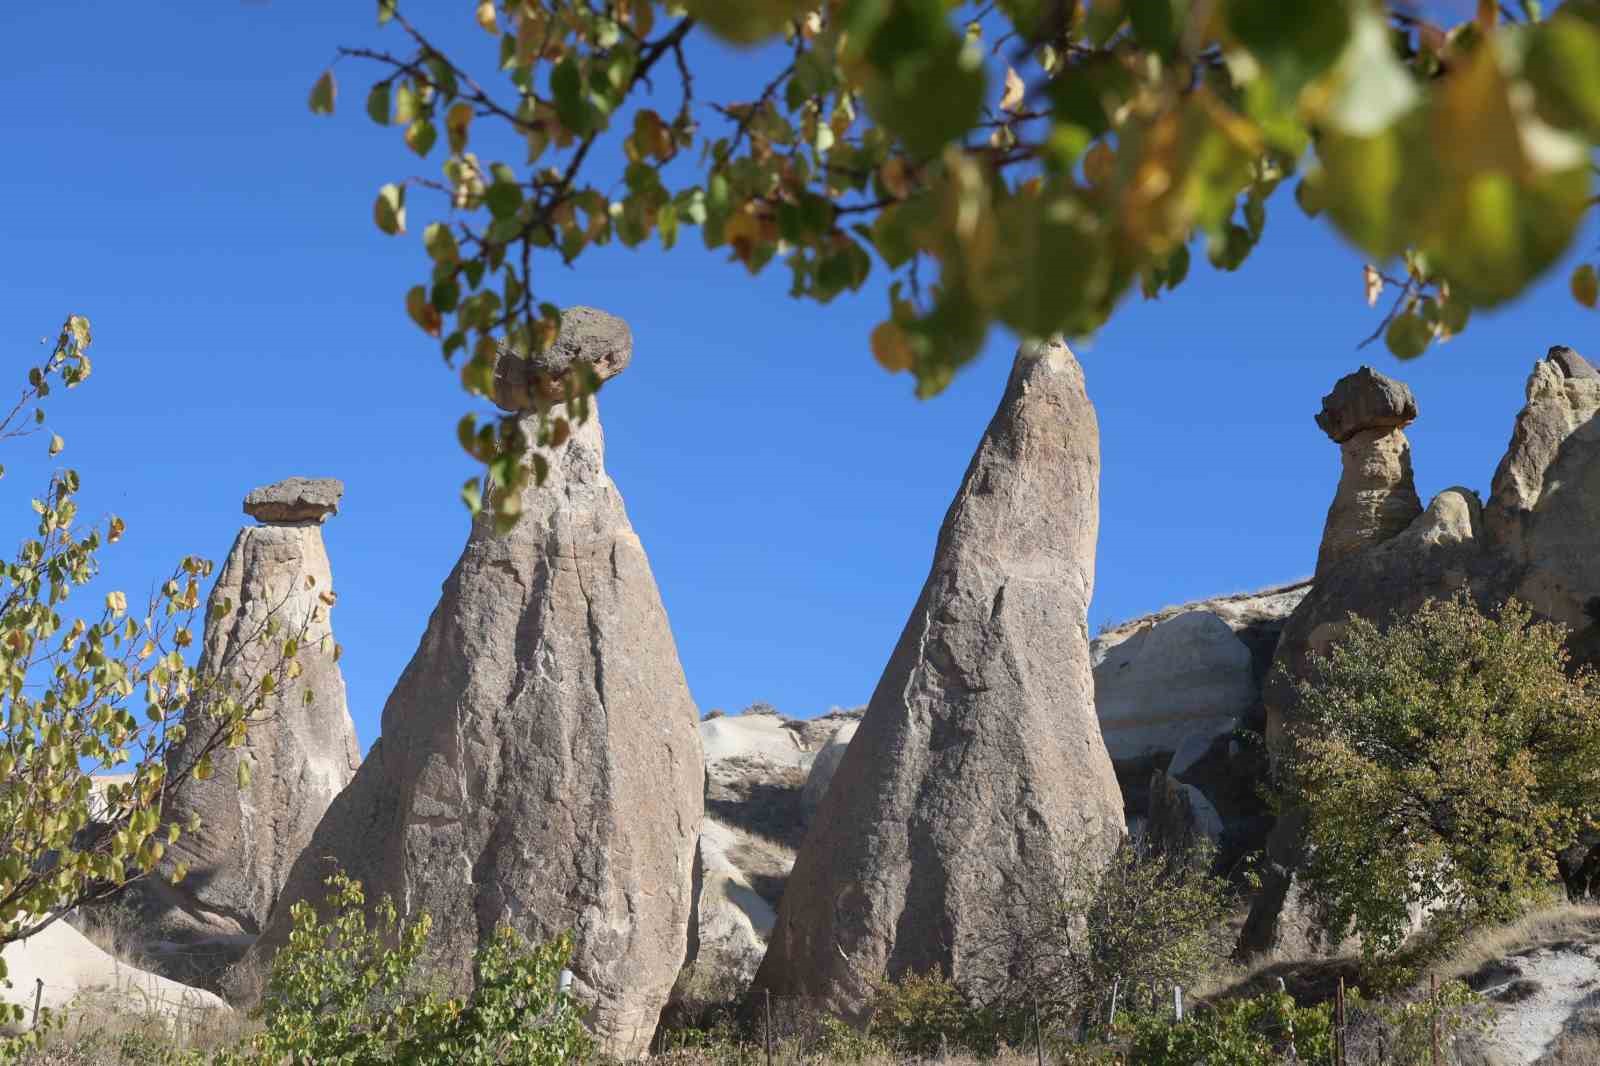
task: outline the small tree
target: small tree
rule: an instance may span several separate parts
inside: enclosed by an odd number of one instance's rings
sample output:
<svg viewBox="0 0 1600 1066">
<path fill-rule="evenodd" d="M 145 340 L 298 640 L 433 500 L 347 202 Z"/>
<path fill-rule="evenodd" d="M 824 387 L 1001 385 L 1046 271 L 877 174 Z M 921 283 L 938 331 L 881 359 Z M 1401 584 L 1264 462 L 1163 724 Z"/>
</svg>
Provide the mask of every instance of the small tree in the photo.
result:
<svg viewBox="0 0 1600 1066">
<path fill-rule="evenodd" d="M 1501 919 L 1555 878 L 1557 854 L 1593 823 L 1593 805 L 1600 792 L 1600 681 L 1589 667 L 1573 669 L 1564 646 L 1565 629 L 1535 620 L 1527 607 L 1513 600 L 1486 616 L 1463 594 L 1451 600 L 1426 602 L 1416 613 L 1383 629 L 1357 616 L 1325 656 L 1313 656 L 1311 676 L 1297 685 L 1298 707 L 1286 764 L 1290 798 L 1306 810 L 1309 857 L 1305 877 L 1332 936 L 1358 932 L 1369 955 L 1397 949 L 1419 907 L 1450 923 Z"/>
<path fill-rule="evenodd" d="M 1016 1013 L 1038 1009 L 1044 1023 L 1072 1027 L 1092 1017 L 1115 985 L 1129 1004 L 1140 991 L 1148 997 L 1175 984 L 1186 984 L 1217 966 L 1226 954 L 1229 939 L 1223 926 L 1232 894 L 1224 880 L 1210 874 L 1211 847 L 1205 841 L 1186 852 L 1164 851 L 1142 840 L 1125 840 L 1103 866 L 1083 854 L 1053 900 L 1043 901 L 1030 924 L 1005 934 L 1011 976 L 999 997 Z"/>
<path fill-rule="evenodd" d="M 297 646 L 307 621 L 270 615 L 238 650 L 273 641 L 263 666 L 247 677 L 236 668 L 236 656 L 200 672 L 184 658 L 195 642 L 201 580 L 212 572 L 208 560 L 186 556 L 140 610 L 132 610 L 123 591 L 109 591 L 99 609 L 85 617 L 64 617 L 70 597 L 97 576 L 101 549 L 120 540 L 125 524 L 116 516 L 92 527 L 79 519 L 79 475 L 69 468 L 53 472 L 43 495 L 30 501 L 38 526 L 9 562 L 0 562 L 0 945 L 32 935 L 78 904 L 110 898 L 158 867 L 168 847 L 186 827 L 162 823 L 166 801 L 190 776 L 209 777 L 216 750 L 241 744 L 251 717 L 284 680 L 298 673 Z M 63 452 L 63 438 L 44 429 L 43 401 L 57 385 L 71 390 L 90 377 L 90 324 L 76 314 L 67 319 L 47 359 L 28 371 L 28 385 L 0 423 L 0 441 L 44 433 L 51 457 Z M 118 768 L 128 773 L 128 780 L 96 790 L 93 775 Z M 0 1022 L 12 1014 L 0 1005 Z"/>
</svg>

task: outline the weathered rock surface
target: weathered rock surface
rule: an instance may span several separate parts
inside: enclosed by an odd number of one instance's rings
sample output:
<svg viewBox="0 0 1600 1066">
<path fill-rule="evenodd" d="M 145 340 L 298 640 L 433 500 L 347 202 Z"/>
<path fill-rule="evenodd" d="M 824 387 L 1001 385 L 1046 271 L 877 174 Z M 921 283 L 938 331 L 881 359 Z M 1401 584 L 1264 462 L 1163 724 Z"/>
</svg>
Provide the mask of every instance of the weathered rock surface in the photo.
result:
<svg viewBox="0 0 1600 1066">
<path fill-rule="evenodd" d="M 207 1011 L 228 1012 L 230 1008 L 216 995 L 128 965 L 100 948 L 65 920 L 59 920 L 29 938 L 13 942 L 0 949 L 10 987 L 0 984 L 0 1003 L 23 1006 L 30 1021 L 39 981 L 43 983 L 38 1005 L 51 1010 L 115 1011 L 144 1017 L 153 1015 L 191 1026 Z"/>
<path fill-rule="evenodd" d="M 808 816 L 813 816 L 820 806 L 849 744 L 859 726 L 859 721 L 850 721 L 840 726 L 813 759 L 802 793 L 802 805 Z"/>
<path fill-rule="evenodd" d="M 859 1019 L 878 978 L 937 970 L 980 986 L 1006 964 L 993 950 L 1004 929 L 1059 886 L 1070 862 L 1096 861 L 1124 834 L 1121 801 L 1094 713 L 1085 613 L 1092 589 L 1098 513 L 1099 435 L 1079 365 L 1064 343 L 1026 345 L 943 525 L 928 580 L 801 848 L 755 985 Z"/>
<path fill-rule="evenodd" d="M 1484 520 L 1497 546 L 1524 568 L 1516 587 L 1516 595 L 1546 616 L 1581 631 L 1596 622 L 1596 597 L 1600 595 L 1600 551 L 1596 551 L 1596 535 L 1600 528 L 1600 400 L 1600 374 L 1571 348 L 1558 347 L 1535 366 L 1526 386 L 1527 403 L 1518 415 L 1508 450 L 1495 473 Z"/>
<path fill-rule="evenodd" d="M 1338 560 L 1391 537 L 1404 530 L 1422 509 L 1414 486 L 1409 443 L 1401 429 L 1417 417 L 1417 406 L 1407 386 L 1365 367 L 1339 381 L 1323 401 L 1323 409 L 1315 421 L 1340 447 L 1343 473 L 1327 517 L 1318 556 L 1316 575 L 1321 576 Z"/>
<path fill-rule="evenodd" d="M 176 886 L 160 875 L 140 881 L 131 897 L 143 918 L 144 949 L 166 973 L 207 981 L 261 930 L 294 863 L 332 801 L 351 780 L 361 757 L 335 649 L 330 613 L 335 600 L 330 566 L 319 523 L 305 517 L 313 507 L 334 505 L 338 481 L 295 479 L 250 492 L 245 506 L 255 514 L 284 516 L 240 531 L 211 592 L 200 667 L 205 674 L 235 677 L 252 686 L 278 663 L 283 641 L 297 635 L 299 677 L 278 676 L 278 686 L 252 718 L 242 747 L 213 754 L 214 774 L 204 781 L 192 778 L 175 792 L 167 817 L 180 826 L 197 815 L 200 829 L 180 835 L 162 860 L 165 873 L 187 865 L 188 875 Z M 173 759 L 186 765 L 209 736 L 209 730 L 192 727 Z M 249 765 L 249 784 L 239 787 L 239 762 Z M 273 620 L 280 627 L 274 637 L 266 634 Z"/>
<path fill-rule="evenodd" d="M 1170 755 L 1192 735 L 1224 736 L 1243 724 L 1260 697 L 1250 650 L 1217 614 L 1197 609 L 1179 614 L 1137 631 L 1115 645 L 1097 640 L 1093 646 L 1096 707 L 1108 751 L 1115 765 Z"/>
<path fill-rule="evenodd" d="M 1149 789 L 1150 801 L 1146 816 L 1145 831 L 1149 840 L 1168 853 L 1182 853 L 1204 842 L 1214 845 L 1222 838 L 1223 822 L 1216 809 L 1198 788 L 1157 770 L 1152 776 Z"/>
<path fill-rule="evenodd" d="M 245 497 L 243 509 L 246 514 L 268 523 L 324 522 L 327 517 L 338 512 L 338 505 L 344 490 L 343 483 L 337 479 L 292 477 L 281 481 L 254 489 Z"/>
<path fill-rule="evenodd" d="M 603 311 L 587 307 L 574 307 L 563 311 L 561 327 L 556 340 L 548 350 L 521 357 L 504 344 L 499 347 L 494 379 L 494 400 L 499 406 L 513 412 L 532 410 L 541 398 L 548 403 L 561 403 L 566 397 L 567 379 L 575 363 L 585 364 L 591 369 L 597 382 L 603 383 L 624 371 L 631 360 L 633 344 L 631 330 L 624 320 Z"/>
<path fill-rule="evenodd" d="M 495 535 L 489 515 L 478 517 L 417 649 L 384 708 L 381 740 L 323 820 L 294 870 L 257 952 L 265 955 L 284 941 L 290 900 L 321 898 L 330 858 L 367 885 L 369 900 L 390 893 L 406 914 L 431 914 L 433 966 L 442 977 L 470 981 L 471 954 L 504 922 L 539 941 L 570 929 L 575 937 L 574 988 L 605 1053 L 626 1058 L 645 1051 L 688 948 L 694 853 L 702 819 L 704 771 L 696 715 L 648 560 L 603 463 L 603 438 L 597 412 L 551 454 L 547 481 L 522 489 L 522 518 L 507 534 Z"/>
</svg>

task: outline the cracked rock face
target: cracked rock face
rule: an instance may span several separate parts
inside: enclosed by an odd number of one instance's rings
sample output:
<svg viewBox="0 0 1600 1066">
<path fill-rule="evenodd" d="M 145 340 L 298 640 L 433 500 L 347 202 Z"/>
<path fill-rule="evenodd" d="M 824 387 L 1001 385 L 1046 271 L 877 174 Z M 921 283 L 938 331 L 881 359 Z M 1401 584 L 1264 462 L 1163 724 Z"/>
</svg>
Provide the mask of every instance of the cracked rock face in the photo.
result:
<svg viewBox="0 0 1600 1066">
<path fill-rule="evenodd" d="M 353 777 L 360 758 L 355 730 L 347 709 L 345 684 L 335 659 L 330 614 L 334 600 L 332 577 L 320 526 L 295 517 L 290 523 L 247 527 L 239 533 L 210 595 L 212 607 L 232 603 L 230 614 L 208 613 L 200 669 L 256 679 L 273 667 L 283 640 L 298 632 L 300 675 L 285 682 L 252 719 L 242 747 L 213 754 L 215 773 L 205 781 L 190 779 L 176 793 L 168 819 L 183 824 L 192 813 L 201 819 L 198 832 L 182 834 L 163 860 L 168 870 L 184 862 L 190 873 L 175 887 L 159 876 L 140 882 L 141 903 L 151 914 L 146 939 L 191 946 L 204 941 L 246 940 L 261 930 L 293 865 L 328 806 Z M 286 482 L 253 491 L 246 500 L 307 498 L 311 493 L 278 491 Z M 249 764 L 250 784 L 239 788 L 238 762 Z M 265 628 L 272 618 L 282 627 L 277 637 L 266 637 Z M 338 481 L 293 479 L 310 485 L 339 486 Z M 199 743 L 203 732 L 193 729 L 184 745 Z"/>
<path fill-rule="evenodd" d="M 294 872 L 257 952 L 264 956 L 282 943 L 289 929 L 288 902 L 321 898 L 329 857 L 365 883 L 369 901 L 390 893 L 406 915 L 430 914 L 434 971 L 463 984 L 471 980 L 471 954 L 504 922 L 537 941 L 571 930 L 575 938 L 574 989 L 605 1052 L 623 1058 L 645 1052 L 686 952 L 695 848 L 702 818 L 704 769 L 694 707 L 648 561 L 603 464 L 603 437 L 596 413 L 552 456 L 546 484 L 523 489 L 523 518 L 508 534 L 496 535 L 487 513 L 477 520 L 416 651 L 384 708 L 381 737 L 356 778 L 330 809 Z"/>
<path fill-rule="evenodd" d="M 981 985 L 1005 968 L 1004 950 L 994 951 L 1019 914 L 1058 891 L 1068 863 L 1099 860 L 1124 833 L 1122 802 L 1095 715 L 1085 612 L 1091 594 L 1098 515 L 1099 435 L 1080 367 L 1064 343 L 1025 347 L 944 523 L 927 583 L 816 814 L 786 888 L 755 988 L 800 997 L 860 1021 L 878 978 L 937 971 Z"/>
<path fill-rule="evenodd" d="M 1423 510 L 1414 486 L 1410 445 L 1401 428 L 1417 418 L 1417 406 L 1408 387 L 1365 366 L 1341 379 L 1323 400 L 1316 422 L 1341 447 L 1342 473 L 1334 501 L 1330 506 L 1318 554 L 1316 573 L 1319 577 L 1340 560 L 1401 533 Z"/>
</svg>

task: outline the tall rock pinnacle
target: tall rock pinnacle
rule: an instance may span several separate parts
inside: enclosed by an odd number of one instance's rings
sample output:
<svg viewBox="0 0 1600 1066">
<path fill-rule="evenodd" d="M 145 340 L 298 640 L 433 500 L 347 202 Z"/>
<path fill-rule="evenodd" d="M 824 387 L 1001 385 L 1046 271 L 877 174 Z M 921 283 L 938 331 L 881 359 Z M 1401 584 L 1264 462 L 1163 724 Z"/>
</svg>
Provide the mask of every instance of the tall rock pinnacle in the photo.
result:
<svg viewBox="0 0 1600 1066">
<path fill-rule="evenodd" d="M 365 884 L 370 901 L 389 893 L 407 915 L 430 914 L 436 968 L 451 979 L 470 981 L 472 953 L 504 922 L 537 941 L 570 930 L 575 936 L 574 987 L 605 1053 L 633 1057 L 646 1050 L 687 950 L 694 855 L 703 809 L 703 763 L 694 707 L 648 560 L 603 463 L 603 437 L 596 412 L 551 453 L 546 483 L 523 488 L 522 518 L 509 532 L 497 536 L 488 513 L 477 519 L 418 647 L 384 707 L 381 736 L 351 785 L 327 813 L 286 887 L 283 900 L 320 899 L 331 860 Z M 625 366 L 632 344 L 625 322 L 600 312 L 579 308 L 566 313 L 556 351 L 593 362 L 602 377 Z M 500 380 L 523 381 L 521 399 L 501 392 L 505 405 L 527 404 L 530 361 L 503 352 Z M 282 943 L 289 929 L 288 906 L 280 906 L 256 950 L 263 955 Z"/>
<path fill-rule="evenodd" d="M 800 995 L 859 1019 L 880 978 L 940 970 L 962 983 L 983 983 L 997 975 L 994 937 L 1057 894 L 1072 861 L 1098 862 L 1125 830 L 1122 802 L 1096 717 L 1086 624 L 1098 523 L 1099 432 L 1080 366 L 1064 343 L 1026 345 L 941 529 L 929 577 L 800 850 L 756 984 L 781 995 Z"/>
<path fill-rule="evenodd" d="M 1343 471 L 1334 500 L 1328 513 L 1315 569 L 1319 578 L 1340 559 L 1401 533 L 1423 510 L 1413 482 L 1410 445 L 1402 429 L 1417 417 L 1417 406 L 1408 386 L 1364 366 L 1339 380 L 1331 393 L 1324 397 L 1316 422 L 1341 449 Z"/>
<path fill-rule="evenodd" d="M 176 792 L 168 818 L 181 824 L 192 814 L 200 816 L 198 832 L 182 834 L 167 854 L 166 865 L 187 864 L 189 875 L 174 887 L 158 876 L 141 883 L 144 905 L 155 908 L 149 938 L 184 945 L 252 937 L 265 923 L 291 867 L 334 797 L 350 782 L 359 761 L 359 749 L 334 648 L 330 614 L 334 601 L 332 576 L 320 525 L 336 508 L 344 487 L 338 480 L 294 478 L 250 492 L 244 510 L 263 522 L 240 530 L 210 596 L 211 605 L 233 604 L 230 613 L 208 612 L 199 669 L 253 679 L 271 669 L 283 639 L 298 632 L 300 674 L 268 696 L 265 706 L 251 716 L 243 746 L 214 753 L 215 773 L 206 780 L 190 779 Z M 241 789 L 236 765 L 242 760 L 250 766 L 249 784 Z M 265 634 L 269 619 L 279 624 L 276 637 Z M 199 743 L 203 732 L 194 729 L 184 743 Z"/>
</svg>

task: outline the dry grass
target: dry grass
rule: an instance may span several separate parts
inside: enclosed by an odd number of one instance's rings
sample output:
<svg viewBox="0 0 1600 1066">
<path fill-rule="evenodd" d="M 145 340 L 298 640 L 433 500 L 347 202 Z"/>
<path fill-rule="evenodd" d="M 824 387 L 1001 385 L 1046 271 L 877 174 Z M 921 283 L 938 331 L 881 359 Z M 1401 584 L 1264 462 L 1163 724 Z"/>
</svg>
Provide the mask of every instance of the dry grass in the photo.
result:
<svg viewBox="0 0 1600 1066">
<path fill-rule="evenodd" d="M 1530 912 L 1513 923 L 1483 930 L 1474 934 L 1428 971 L 1442 981 L 1465 978 L 1486 966 L 1512 956 L 1576 941 L 1588 941 L 1600 937 L 1600 905 L 1589 903 L 1562 903 Z M 1599 1056 L 1591 1062 L 1600 1064 Z"/>
</svg>

